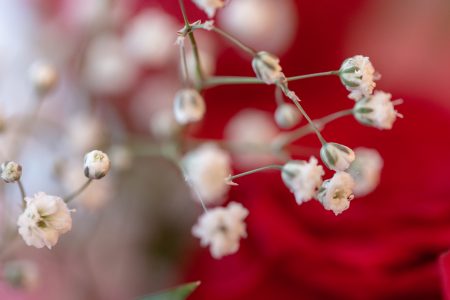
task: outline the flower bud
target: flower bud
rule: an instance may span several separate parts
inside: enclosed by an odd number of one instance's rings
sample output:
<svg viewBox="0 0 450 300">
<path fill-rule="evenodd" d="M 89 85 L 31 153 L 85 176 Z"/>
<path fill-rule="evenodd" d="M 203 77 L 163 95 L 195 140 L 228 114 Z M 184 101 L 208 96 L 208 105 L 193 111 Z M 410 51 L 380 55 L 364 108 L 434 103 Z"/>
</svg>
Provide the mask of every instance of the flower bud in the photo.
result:
<svg viewBox="0 0 450 300">
<path fill-rule="evenodd" d="M 34 289 L 37 285 L 39 280 L 39 273 L 37 267 L 34 263 L 30 261 L 20 260 L 10 261 L 6 263 L 3 268 L 3 278 L 11 285 L 16 288 L 22 288 L 20 289 L 30 290 Z"/>
<path fill-rule="evenodd" d="M 327 143 L 323 145 L 320 151 L 321 158 L 323 162 L 329 169 L 337 171 L 342 171 L 346 170 L 355 159 L 355 155 L 352 149 L 346 146 L 336 143 Z"/>
<path fill-rule="evenodd" d="M 193 0 L 193 1 L 199 9 L 201 9 L 207 14 L 209 18 L 213 18 L 215 16 L 216 10 L 224 7 L 226 3 L 224 0 Z"/>
<path fill-rule="evenodd" d="M 372 93 L 374 88 L 376 85 L 374 81 L 380 76 L 375 73 L 375 70 L 368 57 L 360 55 L 355 56 L 347 59 L 343 62 L 339 71 L 339 75 L 342 82 L 345 87 L 351 92 L 348 97 L 356 101 L 368 96 Z"/>
<path fill-rule="evenodd" d="M 29 76 L 34 89 L 39 96 L 44 96 L 51 92 L 55 87 L 58 81 L 58 76 L 57 72 L 54 67 L 50 64 L 42 61 L 37 62 L 33 63 L 29 70 Z"/>
<path fill-rule="evenodd" d="M 174 113 L 176 121 L 181 124 L 186 124 L 199 121 L 202 119 L 206 111 L 206 106 L 203 97 L 194 89 L 183 89 L 178 91 L 175 97 L 174 102 Z"/>
<path fill-rule="evenodd" d="M 110 168 L 110 160 L 108 155 L 98 150 L 94 150 L 86 154 L 84 158 L 84 175 L 90 179 L 99 179 L 105 176 L 108 172 Z"/>
<path fill-rule="evenodd" d="M 301 116 L 297 108 L 292 104 L 285 103 L 278 106 L 275 112 L 275 121 L 277 125 L 281 128 L 288 129 L 298 124 L 301 119 Z"/>
<path fill-rule="evenodd" d="M 13 161 L 8 161 L 1 164 L 1 177 L 5 183 L 11 183 L 17 181 L 21 178 L 22 172 L 22 166 L 19 164 Z"/>
<path fill-rule="evenodd" d="M 282 72 L 282 68 L 279 63 L 279 58 L 265 51 L 261 51 L 256 54 L 252 61 L 252 66 L 257 78 L 263 81 L 267 84 L 273 84 L 280 80 L 280 79 L 284 78 L 284 74 Z"/>
<path fill-rule="evenodd" d="M 380 91 L 376 91 L 373 95 L 364 98 L 356 103 L 354 107 L 354 117 L 361 123 L 365 125 L 370 126 L 377 128 L 381 130 L 386 129 L 391 129 L 395 121 L 397 116 L 400 114 L 395 110 L 394 105 L 391 101 L 391 94 Z"/>
</svg>

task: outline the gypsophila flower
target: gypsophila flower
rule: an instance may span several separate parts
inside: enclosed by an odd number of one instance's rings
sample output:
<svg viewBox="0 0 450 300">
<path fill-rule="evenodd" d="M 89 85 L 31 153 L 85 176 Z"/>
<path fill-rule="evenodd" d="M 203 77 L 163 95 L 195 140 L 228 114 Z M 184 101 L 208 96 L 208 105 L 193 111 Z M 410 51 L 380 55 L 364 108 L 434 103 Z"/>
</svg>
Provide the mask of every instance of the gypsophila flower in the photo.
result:
<svg viewBox="0 0 450 300">
<path fill-rule="evenodd" d="M 39 96 L 44 96 L 50 92 L 54 89 L 58 81 L 58 76 L 57 72 L 54 67 L 54 66 L 46 62 L 41 61 L 37 61 L 30 66 L 29 73 L 29 77 L 34 89 Z"/>
<path fill-rule="evenodd" d="M 301 119 L 301 116 L 298 110 L 293 104 L 288 103 L 284 103 L 280 105 L 276 108 L 275 115 L 275 120 L 278 126 L 285 129 L 289 129 L 298 124 Z"/>
<path fill-rule="evenodd" d="M 13 161 L 8 161 L 1 164 L 1 177 L 5 183 L 11 183 L 17 181 L 21 178 L 22 172 L 22 166 L 19 164 Z"/>
<path fill-rule="evenodd" d="M 248 210 L 240 204 L 235 202 L 230 202 L 227 207 L 220 207 L 209 210 L 200 216 L 196 225 L 192 229 L 193 235 L 201 239 L 200 243 L 203 247 L 210 246 L 210 250 L 211 254 L 214 258 L 219 259 L 224 256 L 235 253 L 239 248 L 239 240 L 247 236 L 244 220 L 248 215 Z"/>
<path fill-rule="evenodd" d="M 223 0 L 192 0 L 197 6 L 199 9 L 203 10 L 207 14 L 209 18 L 213 18 L 215 16 L 216 10 L 224 7 L 225 5 L 225 1 Z"/>
<path fill-rule="evenodd" d="M 272 84 L 276 83 L 284 78 L 284 74 L 282 72 L 282 68 L 279 63 L 279 58 L 265 51 L 261 51 L 256 54 L 252 61 L 252 66 L 257 78 L 263 81 L 267 84 Z"/>
<path fill-rule="evenodd" d="M 373 90 L 376 85 L 374 81 L 378 79 L 379 75 L 375 73 L 375 70 L 368 57 L 360 55 L 355 56 L 347 59 L 343 62 L 339 71 L 339 75 L 342 82 L 347 89 L 350 93 L 348 97 L 353 100 L 357 101 L 372 94 Z"/>
<path fill-rule="evenodd" d="M 290 161 L 284 165 L 281 173 L 283 181 L 294 195 L 296 200 L 299 205 L 313 198 L 317 190 L 322 185 L 322 177 L 324 173 L 323 167 L 317 164 L 318 162 L 315 157 L 310 157 L 309 162 L 305 161 Z"/>
<path fill-rule="evenodd" d="M 225 184 L 225 179 L 231 172 L 231 168 L 230 164 L 231 160 L 230 155 L 215 144 L 211 143 L 206 143 L 194 150 L 186 154 L 186 155 L 183 159 L 183 164 L 186 170 L 187 175 L 194 188 L 201 198 L 206 204 L 213 204 L 222 201 L 224 196 L 229 191 L 229 186 Z"/>
<path fill-rule="evenodd" d="M 355 159 L 355 155 L 352 149 L 346 146 L 336 143 L 327 143 L 323 145 L 320 151 L 321 158 L 324 163 L 329 169 L 337 171 L 342 171 L 346 170 L 349 166 L 351 162 Z"/>
<path fill-rule="evenodd" d="M 364 98 L 356 103 L 354 109 L 354 116 L 360 123 L 380 129 L 391 129 L 399 113 L 395 110 L 394 105 L 391 101 L 391 94 L 380 91 L 374 91 L 376 92 L 372 95 Z"/>
<path fill-rule="evenodd" d="M 353 178 L 355 182 L 354 193 L 356 197 L 364 196 L 372 192 L 377 186 L 380 180 L 381 171 L 383 166 L 383 160 L 380 154 L 375 149 L 363 148 L 355 148 L 355 154 L 356 158 L 351 164 L 347 171 Z"/>
<path fill-rule="evenodd" d="M 92 179 L 100 179 L 105 176 L 108 172 L 110 168 L 110 160 L 107 154 L 103 153 L 103 152 L 98 150 L 94 150 L 86 154 L 84 158 L 84 173 L 87 178 Z"/>
<path fill-rule="evenodd" d="M 349 208 L 350 202 L 353 198 L 353 190 L 355 183 L 352 177 L 348 173 L 342 172 L 336 172 L 331 179 L 325 180 L 319 190 L 317 197 L 318 201 L 322 203 L 322 204 L 326 210 L 331 210 L 337 215 Z"/>
<path fill-rule="evenodd" d="M 39 278 L 39 272 L 37 267 L 32 261 L 20 260 L 16 260 L 14 261 L 10 261 L 5 263 L 3 267 L 3 278 L 11 285 L 16 288 L 27 290 L 31 290 L 38 286 Z"/>
<path fill-rule="evenodd" d="M 69 209 L 63 199 L 57 196 L 48 195 L 42 192 L 40 192 L 31 197 L 25 197 L 26 207 L 23 213 L 19 216 L 17 224 L 19 228 L 19 233 L 28 246 L 33 246 L 37 248 L 41 248 L 45 246 L 50 249 L 57 244 L 59 236 L 69 231 L 72 226 L 72 220 Z"/>
<path fill-rule="evenodd" d="M 177 122 L 184 125 L 190 123 L 200 121 L 203 117 L 206 111 L 206 106 L 203 97 L 194 89 L 182 89 L 175 94 L 174 105 L 174 112 L 175 118 Z"/>
</svg>

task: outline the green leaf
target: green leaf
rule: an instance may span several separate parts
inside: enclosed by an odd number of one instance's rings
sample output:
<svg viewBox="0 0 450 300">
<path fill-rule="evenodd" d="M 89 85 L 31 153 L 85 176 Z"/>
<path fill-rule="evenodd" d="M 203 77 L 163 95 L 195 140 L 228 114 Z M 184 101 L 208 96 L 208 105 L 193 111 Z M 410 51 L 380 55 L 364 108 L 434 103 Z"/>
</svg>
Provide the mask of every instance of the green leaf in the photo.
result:
<svg viewBox="0 0 450 300">
<path fill-rule="evenodd" d="M 200 285 L 200 281 L 195 281 L 197 282 L 193 282 L 178 286 L 155 294 L 149 295 L 139 299 L 140 300 L 184 300 Z"/>
</svg>

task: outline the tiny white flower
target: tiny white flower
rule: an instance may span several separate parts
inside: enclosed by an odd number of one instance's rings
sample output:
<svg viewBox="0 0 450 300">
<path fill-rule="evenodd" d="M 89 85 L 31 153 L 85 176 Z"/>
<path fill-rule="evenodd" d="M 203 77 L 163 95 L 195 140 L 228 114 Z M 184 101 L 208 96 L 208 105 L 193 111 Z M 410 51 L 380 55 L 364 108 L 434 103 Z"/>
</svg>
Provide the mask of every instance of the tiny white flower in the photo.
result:
<svg viewBox="0 0 450 300">
<path fill-rule="evenodd" d="M 175 94 L 174 105 L 174 112 L 175 118 L 177 122 L 184 125 L 190 123 L 200 121 L 203 117 L 206 111 L 206 106 L 203 97 L 194 89 L 182 89 Z"/>
<path fill-rule="evenodd" d="M 107 154 L 103 153 L 103 152 L 98 150 L 94 150 L 86 154 L 84 158 L 84 173 L 87 178 L 92 179 L 100 179 L 105 176 L 108 172 L 110 168 L 110 160 Z"/>
<path fill-rule="evenodd" d="M 317 164 L 318 162 L 315 157 L 310 157 L 309 162 L 305 161 L 290 161 L 284 165 L 281 173 L 283 181 L 290 190 L 295 196 L 296 200 L 299 205 L 312 199 L 316 193 L 317 189 L 321 186 L 324 173 L 323 167 Z"/>
<path fill-rule="evenodd" d="M 31 197 L 25 197 L 26 207 L 23 213 L 19 216 L 17 224 L 19 228 L 19 233 L 22 237 L 28 246 L 33 246 L 37 248 L 41 248 L 45 246 L 50 249 L 57 244 L 59 236 L 69 231 L 72 226 L 72 220 L 69 209 L 63 199 L 57 196 L 48 195 L 42 192 L 40 192 Z"/>
<path fill-rule="evenodd" d="M 248 215 L 248 210 L 240 204 L 235 202 L 230 202 L 227 207 L 220 207 L 212 209 L 200 216 L 197 223 L 192 229 L 193 235 L 201 239 L 200 243 L 203 247 L 210 246 L 211 255 L 218 260 L 224 256 L 232 254 L 238 251 L 240 239 L 247 236 L 244 220 Z"/>
<path fill-rule="evenodd" d="M 379 75 L 375 73 L 375 70 L 368 57 L 360 55 L 355 56 L 347 59 L 343 62 L 339 71 L 339 74 L 342 82 L 349 92 L 350 90 L 349 98 L 357 101 L 372 94 L 374 87 L 375 89 L 376 83 L 373 81 L 378 79 Z"/>
<path fill-rule="evenodd" d="M 298 124 L 301 119 L 301 116 L 298 110 L 295 106 L 295 105 L 288 103 L 284 103 L 280 105 L 276 108 L 275 115 L 275 120 L 278 126 L 285 129 L 289 129 Z"/>
<path fill-rule="evenodd" d="M 329 169 L 337 171 L 342 171 L 346 170 L 355 159 L 355 155 L 352 149 L 346 146 L 336 143 L 327 143 L 323 145 L 320 151 L 321 158 L 323 162 Z"/>
<path fill-rule="evenodd" d="M 336 172 L 331 179 L 325 180 L 319 190 L 317 197 L 318 201 L 322 203 L 322 204 L 326 210 L 331 210 L 337 215 L 349 208 L 350 202 L 353 198 L 353 190 L 355 183 L 352 177 L 348 173 L 342 172 Z"/>
<path fill-rule="evenodd" d="M 355 153 L 356 159 L 352 163 L 347 171 L 353 178 L 355 182 L 354 193 L 356 197 L 364 196 L 372 192 L 377 186 L 380 180 L 381 171 L 383 166 L 383 160 L 380 154 L 375 149 L 361 148 L 356 148 Z"/>
<path fill-rule="evenodd" d="M 206 204 L 214 204 L 223 200 L 223 198 L 230 188 L 225 182 L 225 178 L 231 173 L 231 159 L 228 153 L 223 150 L 213 143 L 206 143 L 194 150 L 186 154 L 186 155 L 183 159 L 183 164 L 186 170 L 187 175 L 194 188 L 201 198 Z"/>
<path fill-rule="evenodd" d="M 132 166 L 133 160 L 133 155 L 130 149 L 123 145 L 117 144 L 118 145 L 113 145 L 109 150 L 110 155 L 114 165 L 115 169 L 122 170 L 128 170 Z"/>
<path fill-rule="evenodd" d="M 39 280 L 39 272 L 37 266 L 32 261 L 24 260 L 13 260 L 15 261 L 10 261 L 4 264 L 3 269 L 3 278 L 10 284 L 14 287 L 27 290 L 31 290 L 37 287 Z"/>
<path fill-rule="evenodd" d="M 284 74 L 282 72 L 282 68 L 279 63 L 279 58 L 265 51 L 261 51 L 256 54 L 252 61 L 252 66 L 257 78 L 263 81 L 267 84 L 272 84 L 276 83 L 284 78 Z"/>
<path fill-rule="evenodd" d="M 354 109 L 354 115 L 357 120 L 361 123 L 365 125 L 372 126 L 381 130 L 386 129 L 392 129 L 393 124 L 398 116 L 402 116 L 395 110 L 393 102 L 391 102 L 391 94 L 380 91 L 374 91 L 376 92 L 372 95 L 364 98 L 356 103 Z"/>
<path fill-rule="evenodd" d="M 42 96 L 46 95 L 54 89 L 57 84 L 58 80 L 58 74 L 54 66 L 49 63 L 42 61 L 37 61 L 30 66 L 29 73 L 29 77 L 34 89 L 38 95 Z"/>
<path fill-rule="evenodd" d="M 154 112 L 150 117 L 149 124 L 149 128 L 152 135 L 156 138 L 161 140 L 168 139 L 172 138 L 180 130 L 180 126 L 175 119 L 172 109 L 167 108 L 165 109 L 161 109 Z"/>
<path fill-rule="evenodd" d="M 207 14 L 209 18 L 213 18 L 215 16 L 216 10 L 224 7 L 225 5 L 225 1 L 223 0 L 192 0 L 197 6 L 198 8 L 203 10 Z"/>
<path fill-rule="evenodd" d="M 203 28 L 206 30 L 211 31 L 214 27 L 214 20 L 207 20 L 209 21 L 205 21 L 203 25 Z"/>
<path fill-rule="evenodd" d="M 11 183 L 17 181 L 21 178 L 22 172 L 22 166 L 19 164 L 13 161 L 8 161 L 1 164 L 1 177 L 5 183 Z"/>
</svg>

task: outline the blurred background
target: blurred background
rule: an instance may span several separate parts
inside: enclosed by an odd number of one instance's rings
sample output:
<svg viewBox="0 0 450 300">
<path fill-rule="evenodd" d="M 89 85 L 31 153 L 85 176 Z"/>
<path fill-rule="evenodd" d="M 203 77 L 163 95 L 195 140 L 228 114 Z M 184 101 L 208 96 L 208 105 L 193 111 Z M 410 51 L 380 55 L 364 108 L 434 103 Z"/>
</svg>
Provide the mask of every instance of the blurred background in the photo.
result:
<svg viewBox="0 0 450 300">
<path fill-rule="evenodd" d="M 15 229 L 19 195 L 17 187 L 1 184 L 0 229 L 2 236 L 0 262 L 3 268 L 13 261 L 31 261 L 34 276 L 28 282 L 10 283 L 3 274 L 0 284 L 0 299 L 132 299 L 188 281 L 199 280 L 203 283 L 189 299 L 438 299 L 445 298 L 448 266 L 439 259 L 450 247 L 450 187 L 448 173 L 450 165 L 450 2 L 446 0 L 316 0 L 233 0 L 217 14 L 216 23 L 256 49 L 269 51 L 279 56 L 286 75 L 290 76 L 338 69 L 343 59 L 358 54 L 368 55 L 382 77 L 376 87 L 405 100 L 397 109 L 405 116 L 389 132 L 363 127 L 351 118 L 336 121 L 324 130 L 324 135 L 351 147 L 377 148 L 385 161 L 380 184 L 375 192 L 352 202 L 351 209 L 336 217 L 314 201 L 298 207 L 278 174 L 270 172 L 242 178 L 240 186 L 231 188 L 228 199 L 242 203 L 251 213 L 247 219 L 248 235 L 237 254 L 215 261 L 191 234 L 191 228 L 203 210 L 194 201 L 177 168 L 166 160 L 153 155 L 148 146 L 164 140 L 172 132 L 199 139 L 220 139 L 270 141 L 279 131 L 272 118 L 276 105 L 272 88 L 265 86 L 227 86 L 205 90 L 207 113 L 202 123 L 180 130 L 171 116 L 173 96 L 180 87 L 178 48 L 173 44 L 183 24 L 177 1 L 131 0 L 5 0 L 0 2 L 0 106 L 2 159 L 16 158 L 24 167 L 23 180 L 30 195 L 41 190 L 56 194 L 67 194 L 83 182 L 82 161 L 85 152 L 95 148 L 103 149 L 110 154 L 113 165 L 112 174 L 89 188 L 74 204 L 74 227 L 52 250 L 25 247 L 21 240 L 11 244 L 6 237 Z M 213 33 L 198 31 L 197 36 L 205 74 L 253 76 L 250 58 Z M 292 83 L 290 87 L 301 97 L 303 106 L 314 119 L 353 105 L 337 78 L 325 77 Z M 38 59 L 53 63 L 60 75 L 58 88 L 44 100 L 34 97 L 27 75 L 29 66 Z M 235 173 L 272 161 L 272 157 L 246 153 L 232 156 Z M 189 1 L 185 0 L 190 21 L 205 20 L 207 16 Z M 30 137 L 22 139 L 17 123 L 32 120 Z M 319 149 L 318 141 L 312 136 L 301 141 L 300 145 Z M 193 65 L 193 56 L 188 48 L 188 65 Z M 34 120 L 29 118 L 38 108 L 39 116 Z"/>
</svg>

